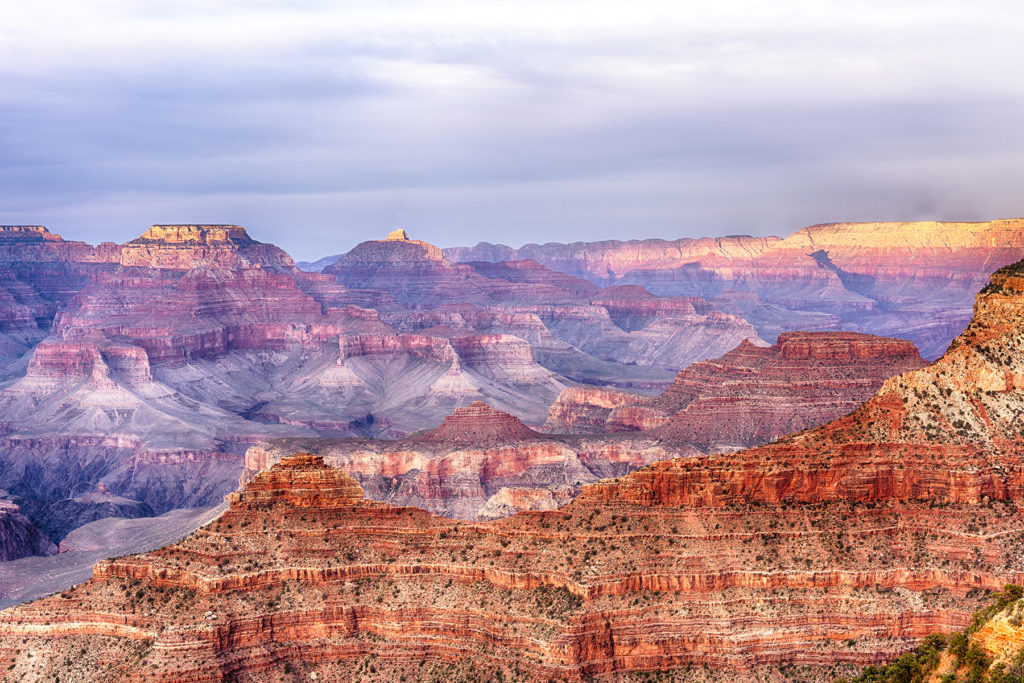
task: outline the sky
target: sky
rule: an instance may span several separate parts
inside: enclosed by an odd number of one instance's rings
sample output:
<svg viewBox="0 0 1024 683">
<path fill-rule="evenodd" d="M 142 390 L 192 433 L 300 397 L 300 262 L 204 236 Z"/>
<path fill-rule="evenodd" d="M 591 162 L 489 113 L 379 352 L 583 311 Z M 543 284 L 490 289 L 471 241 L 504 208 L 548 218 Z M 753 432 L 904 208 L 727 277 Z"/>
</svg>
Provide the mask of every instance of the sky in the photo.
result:
<svg viewBox="0 0 1024 683">
<path fill-rule="evenodd" d="M 338 253 L 397 228 L 441 246 L 659 237 L 786 234 L 808 224 L 848 220 L 977 220 L 1024 215 L 1024 15 L 1016 1 L 705 0 L 588 2 L 347 2 L 162 0 L 0 1 L 0 224 L 42 224 L 72 240 L 129 241 L 154 223 L 231 223 L 245 225 L 255 239 L 277 244 L 302 261 Z"/>
</svg>

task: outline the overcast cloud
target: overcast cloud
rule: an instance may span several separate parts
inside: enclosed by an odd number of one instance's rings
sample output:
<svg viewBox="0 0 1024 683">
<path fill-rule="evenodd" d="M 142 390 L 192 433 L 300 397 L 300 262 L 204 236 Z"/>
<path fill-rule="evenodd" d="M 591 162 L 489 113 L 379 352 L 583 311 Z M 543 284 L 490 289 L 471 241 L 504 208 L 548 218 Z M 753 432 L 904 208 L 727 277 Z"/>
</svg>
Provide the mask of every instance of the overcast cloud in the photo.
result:
<svg viewBox="0 0 1024 683">
<path fill-rule="evenodd" d="M 982 219 L 1024 215 L 1024 15 L 1016 2 L 869 2 L 814 0 L 687 2 L 225 2 L 127 0 L 29 3 L 0 0 L 0 223 L 41 223 L 71 239 L 125 241 L 155 222 L 227 222 L 245 224 L 254 238 L 279 244 L 300 260 L 335 253 L 398 227 L 440 245 L 735 234 L 786 234 L 804 225 L 835 220 Z"/>
</svg>

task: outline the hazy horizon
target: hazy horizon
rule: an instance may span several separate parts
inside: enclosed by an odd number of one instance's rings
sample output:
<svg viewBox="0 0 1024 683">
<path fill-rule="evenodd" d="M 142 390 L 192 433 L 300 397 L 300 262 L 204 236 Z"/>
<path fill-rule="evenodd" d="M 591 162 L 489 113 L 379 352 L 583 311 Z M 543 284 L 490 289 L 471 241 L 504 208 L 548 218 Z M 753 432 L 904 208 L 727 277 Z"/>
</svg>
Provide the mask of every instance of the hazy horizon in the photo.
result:
<svg viewBox="0 0 1024 683">
<path fill-rule="evenodd" d="M 297 260 L 312 261 L 404 226 L 412 237 L 444 246 L 470 246 L 480 241 L 508 244 L 749 234 L 781 236 L 821 222 L 893 220 L 985 220 L 1023 215 L 1024 95 L 1015 50 L 1024 34 L 1024 17 L 1013 2 L 884 3 L 732 0 L 715 6 L 693 3 L 386 3 L 273 2 L 169 3 L 111 0 L 101 3 L 45 2 L 8 8 L 0 25 L 3 87 L 0 223 L 42 224 L 66 238 L 90 242 L 131 240 L 153 223 L 231 223 L 244 225 L 255 239 L 280 245 Z"/>
<path fill-rule="evenodd" d="M 616 241 L 659 239 L 670 241 L 681 239 L 755 237 L 775 237 L 784 238 L 804 228 L 822 224 L 916 222 L 986 223 L 996 220 L 1013 220 L 1024 219 L 1024 216 L 999 216 L 980 220 L 943 219 L 939 220 L 929 219 L 899 221 L 877 220 L 853 221 L 825 221 L 799 226 L 785 232 L 757 234 L 745 233 L 690 235 L 675 237 L 645 236 L 623 237 L 608 237 L 599 239 L 566 241 L 554 239 L 513 243 L 484 239 L 472 243 L 452 244 L 434 244 L 443 249 L 459 247 L 472 247 L 482 243 L 489 243 L 496 246 L 505 246 L 518 249 L 531 244 L 567 244 L 575 242 Z M 383 240 L 394 228 L 404 228 L 410 240 L 428 241 L 403 226 L 398 226 L 376 234 L 352 235 L 355 241 L 343 249 L 332 251 L 328 250 L 308 258 L 296 256 L 283 245 L 255 234 L 249 227 L 236 222 L 180 222 L 151 224 L 160 226 L 179 225 L 206 225 L 210 226 L 227 225 L 244 227 L 251 238 L 257 241 L 272 244 L 283 249 L 297 262 L 312 263 L 325 258 L 343 254 L 359 243 L 371 240 Z M 43 225 L 49 232 L 59 234 L 65 241 L 82 241 L 95 245 L 113 240 L 106 239 L 90 242 L 90 241 L 37 222 L 13 224 L 9 223 L 0 223 L 0 225 L 36 226 Z M 151 226 L 147 225 L 132 238 L 140 236 Z"/>
</svg>

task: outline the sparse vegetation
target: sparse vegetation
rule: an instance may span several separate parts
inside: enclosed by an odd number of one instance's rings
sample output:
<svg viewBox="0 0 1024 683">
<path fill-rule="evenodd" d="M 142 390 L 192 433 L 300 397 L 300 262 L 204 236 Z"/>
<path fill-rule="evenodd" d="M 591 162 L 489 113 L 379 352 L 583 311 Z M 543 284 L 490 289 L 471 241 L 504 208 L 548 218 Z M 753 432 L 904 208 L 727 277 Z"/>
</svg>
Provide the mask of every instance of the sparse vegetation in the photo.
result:
<svg viewBox="0 0 1024 683">
<path fill-rule="evenodd" d="M 1012 660 L 995 663 L 972 637 L 988 622 L 1001 613 L 1008 610 L 1011 616 L 1020 613 L 1024 591 L 1021 586 L 1010 584 L 993 596 L 991 604 L 977 611 L 966 629 L 947 638 L 940 633 L 927 636 L 915 651 L 906 653 L 890 664 L 882 666 L 869 666 L 858 676 L 849 680 L 842 678 L 836 679 L 836 683 L 923 683 L 934 680 L 944 683 L 1024 683 L 1024 646 Z"/>
</svg>

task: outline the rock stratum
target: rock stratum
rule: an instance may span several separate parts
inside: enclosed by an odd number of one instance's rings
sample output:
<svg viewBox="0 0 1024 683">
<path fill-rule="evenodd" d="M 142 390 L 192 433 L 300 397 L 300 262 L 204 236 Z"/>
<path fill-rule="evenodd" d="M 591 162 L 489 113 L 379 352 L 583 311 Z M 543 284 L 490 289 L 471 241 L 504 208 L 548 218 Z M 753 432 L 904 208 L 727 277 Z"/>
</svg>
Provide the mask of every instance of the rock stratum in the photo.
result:
<svg viewBox="0 0 1024 683">
<path fill-rule="evenodd" d="M 8 379 L 0 391 L 0 485 L 18 497 L 21 511 L 56 544 L 73 528 L 105 516 L 136 516 L 213 505 L 236 486 L 246 448 L 271 438 L 327 436 L 402 436 L 438 423 L 456 408 L 484 399 L 539 425 L 552 401 L 571 380 L 538 362 L 531 339 L 548 353 L 575 359 L 579 367 L 599 367 L 608 377 L 634 376 L 639 386 L 667 381 L 667 369 L 618 372 L 618 360 L 600 360 L 554 338 L 535 314 L 460 303 L 451 313 L 402 308 L 388 292 L 348 288 L 331 276 L 299 272 L 282 249 L 253 240 L 240 225 L 159 225 L 124 245 L 70 243 L 38 226 L 0 228 L 0 282 L 8 295 L 0 337 L 0 364 Z M 596 315 L 605 310 L 589 304 L 593 285 L 537 267 L 508 267 L 509 281 L 496 272 L 475 276 L 492 290 L 524 288 L 542 302 L 553 288 Z M 400 261 L 410 240 L 395 238 L 376 243 L 375 250 Z M 737 317 L 732 324 L 737 336 L 755 332 Z M 606 328 L 618 339 L 634 338 L 608 321 Z M 427 244 L 422 250 L 443 262 L 441 252 Z M 112 499 L 102 501 L 92 494 L 101 486 Z M 549 276 L 562 285 L 543 284 Z"/>
<path fill-rule="evenodd" d="M 277 439 L 247 449 L 243 483 L 293 453 L 301 451 L 321 456 L 329 465 L 345 472 L 358 482 L 368 498 L 397 505 L 411 506 L 461 520 L 495 519 L 523 510 L 553 509 L 570 501 L 584 486 L 608 477 L 620 476 L 646 465 L 682 454 L 700 453 L 688 444 L 669 444 L 648 435 L 548 435 L 532 430 L 515 417 L 479 402 L 456 410 L 437 427 L 397 440 L 345 439 Z"/>
<path fill-rule="evenodd" d="M 893 322 L 888 333 L 912 337 L 922 330 L 941 331 L 941 347 L 966 323 L 965 291 L 1018 249 L 1019 221 L 979 225 L 915 224 L 835 225 L 805 229 L 786 239 L 678 242 L 675 256 L 646 241 L 627 269 L 619 245 L 603 245 L 601 265 L 561 273 L 564 263 L 539 254 L 455 255 L 399 232 L 359 245 L 323 272 L 301 272 L 283 250 L 256 240 L 236 225 L 155 225 L 125 244 L 71 242 L 38 226 L 0 226 L 0 483 L 29 525 L 11 534 L 11 553 L 49 552 L 52 545 L 28 541 L 33 529 L 57 545 L 82 525 L 109 518 L 136 519 L 217 504 L 240 480 L 296 448 L 316 452 L 356 478 L 371 499 L 407 504 L 466 520 L 497 518 L 522 509 L 544 510 L 563 505 L 587 485 L 667 458 L 736 449 L 830 419 L 870 395 L 886 364 L 862 359 L 872 384 L 833 377 L 819 386 L 799 378 L 799 362 L 766 361 L 758 376 L 773 399 L 760 402 L 743 393 L 743 382 L 711 371 L 703 394 L 685 404 L 657 396 L 682 369 L 740 348 L 738 363 L 757 364 L 755 348 L 799 329 L 840 334 Z M 518 419 L 531 434 L 501 443 L 424 441 L 414 436 L 477 401 Z M 575 395 L 591 402 L 624 401 L 607 409 L 569 402 L 568 411 L 593 412 L 594 429 L 640 429 L 607 437 L 538 435 L 556 399 Z M 868 265 L 898 264 L 889 270 L 867 272 Z M 818 359 L 831 372 L 842 362 Z M 893 363 L 892 374 L 911 367 Z M 729 388 L 712 389 L 719 377 Z"/>
<path fill-rule="evenodd" d="M 455 262 L 531 259 L 554 270 L 586 279 L 598 285 L 637 284 L 658 295 L 698 296 L 721 301 L 724 309 L 740 313 L 756 326 L 761 337 L 772 342 L 781 330 L 849 329 L 884 336 L 898 336 L 912 340 L 929 360 L 937 357 L 968 322 L 973 297 L 994 270 L 1024 257 L 1024 219 L 1011 219 L 977 223 L 926 222 L 894 223 L 834 223 L 806 227 L 785 238 L 740 236 L 717 238 L 531 244 L 518 249 L 487 243 L 445 250 Z"/>
<path fill-rule="evenodd" d="M 566 388 L 549 410 L 546 430 L 562 433 L 598 433 L 652 430 L 652 434 L 669 441 L 689 443 L 706 452 L 731 450 L 763 444 L 791 432 L 816 426 L 851 412 L 876 393 L 887 378 L 927 365 L 911 342 L 904 340 L 847 332 L 784 332 L 773 346 L 758 346 L 746 340 L 719 359 L 700 361 L 681 371 L 672 385 L 662 394 L 654 397 L 622 391 L 584 387 Z"/>
<path fill-rule="evenodd" d="M 788 432 L 819 425 L 848 413 L 872 396 L 887 378 L 926 365 L 910 342 L 854 333 L 786 333 L 774 347 L 757 347 L 746 341 L 720 359 L 699 362 L 681 372 L 674 384 L 660 396 L 650 396 L 600 388 L 576 387 L 564 390 L 550 409 L 545 433 L 534 431 L 512 416 L 480 402 L 455 410 L 438 428 L 396 440 L 338 439 L 275 439 L 247 450 L 245 479 L 297 450 L 318 454 L 356 479 L 370 499 L 411 506 L 462 520 L 492 519 L 523 510 L 550 509 L 569 502 L 586 485 L 607 477 L 620 476 L 656 461 L 760 445 Z"/>
<path fill-rule="evenodd" d="M 820 680 L 909 651 L 923 635 L 965 628 L 984 593 L 1024 579 L 1022 420 L 1024 413 L 1024 262 L 998 271 L 978 297 L 972 322 L 937 363 L 887 380 L 875 396 L 850 415 L 759 448 L 727 454 L 679 458 L 587 486 L 579 497 L 558 510 L 522 513 L 490 523 L 460 523 L 413 508 L 365 500 L 356 481 L 312 454 L 291 455 L 254 477 L 218 521 L 159 551 L 99 562 L 90 583 L 0 614 L 0 662 L 14 675 L 153 680 L 265 680 L 280 677 L 361 680 L 634 680 L 638 672 L 663 672 L 673 680 L 748 680 L 752 678 Z M 493 418 L 488 433 L 505 431 L 508 420 Z"/>
<path fill-rule="evenodd" d="M 330 274 L 301 273 L 281 249 L 252 239 L 242 227 L 230 225 L 155 225 L 127 244 L 93 246 L 65 240 L 36 225 L 0 227 L 0 298 L 0 414 L 0 486 L 18 498 L 21 512 L 56 544 L 78 526 L 111 515 L 134 517 L 215 504 L 236 486 L 247 447 L 275 438 L 346 437 L 402 437 L 436 424 L 458 408 L 481 400 L 539 426 L 551 403 L 565 387 L 580 379 L 647 389 L 665 387 L 677 368 L 757 334 L 746 321 L 695 299 L 683 301 L 654 297 L 638 288 L 603 299 L 596 285 L 528 262 L 469 266 L 450 263 L 439 249 L 399 233 L 360 245 Z M 635 299 L 640 308 L 626 324 L 621 317 Z M 100 501 L 93 493 L 101 485 L 112 499 Z"/>
</svg>

